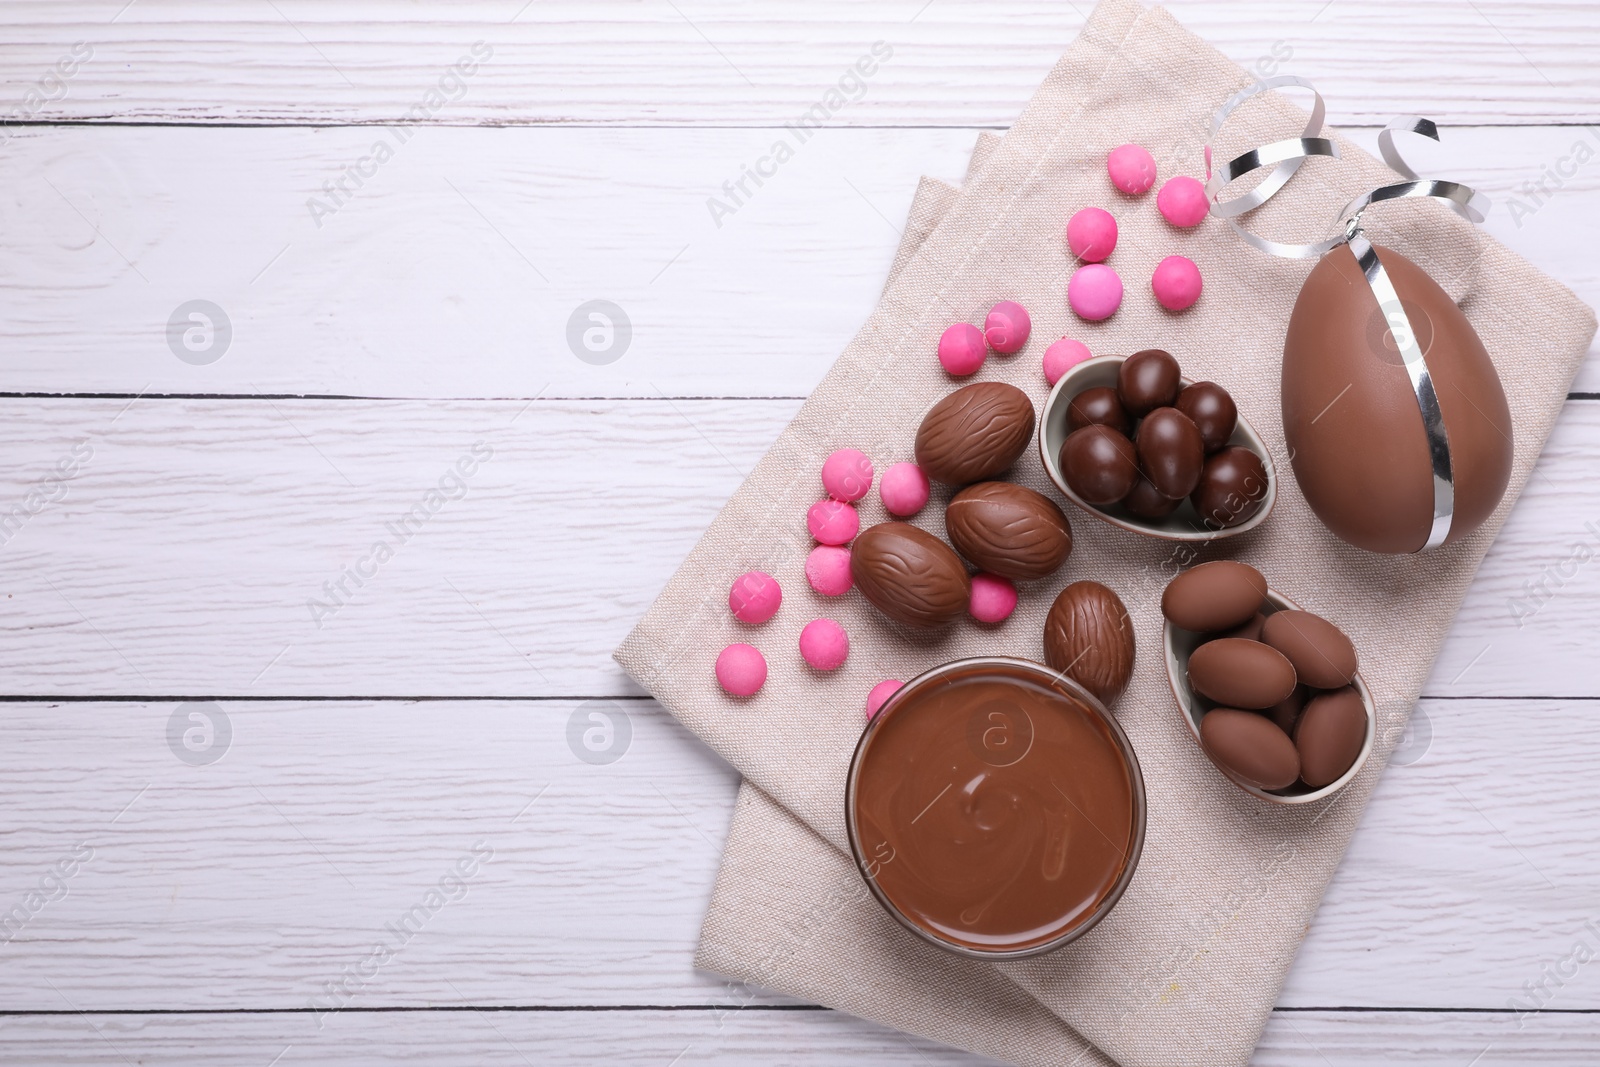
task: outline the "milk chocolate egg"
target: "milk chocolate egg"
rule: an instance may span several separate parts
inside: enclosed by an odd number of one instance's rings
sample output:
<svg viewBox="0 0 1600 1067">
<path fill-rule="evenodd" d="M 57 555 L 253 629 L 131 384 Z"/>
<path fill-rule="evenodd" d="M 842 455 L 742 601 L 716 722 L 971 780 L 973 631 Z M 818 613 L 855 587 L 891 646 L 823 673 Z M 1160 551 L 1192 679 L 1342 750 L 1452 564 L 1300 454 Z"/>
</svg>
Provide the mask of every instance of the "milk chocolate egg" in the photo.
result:
<svg viewBox="0 0 1600 1067">
<path fill-rule="evenodd" d="M 991 479 L 1005 471 L 1025 450 L 1033 434 L 1036 414 L 1027 395 L 1013 385 L 997 382 L 979 382 L 954 391 L 931 408 L 918 428 L 914 448 L 916 461 L 930 478 L 953 486 Z"/>
<path fill-rule="evenodd" d="M 1179 499 L 1187 496 L 1197 487 L 1205 460 L 1205 450 L 1200 430 L 1192 420 L 1174 407 L 1163 407 L 1150 412 L 1140 423 L 1135 444 L 1142 470 L 1146 478 L 1166 497 Z"/>
<path fill-rule="evenodd" d="M 951 543 L 961 555 L 981 569 L 1018 581 L 1037 580 L 1055 572 L 1066 560 L 1072 548 L 1071 528 L 1067 517 L 1055 503 L 1029 488 L 1005 482 L 984 482 L 965 488 L 952 499 L 946 510 L 946 528 Z"/>
<path fill-rule="evenodd" d="M 1229 708 L 1218 708 L 1207 712 L 1198 725 L 1203 749 L 1213 762 L 1239 779 L 1264 790 L 1283 789 L 1293 784 L 1300 774 L 1300 757 L 1291 739 L 1270 720 L 1252 712 Z"/>
<path fill-rule="evenodd" d="M 930 629 L 951 624 L 965 612 L 970 596 L 970 578 L 960 559 L 942 540 L 919 528 L 902 522 L 886 522 L 871 527 L 859 534 L 851 545 L 851 577 L 866 599 L 886 615 L 909 626 Z"/>
<path fill-rule="evenodd" d="M 1314 697 L 1304 708 L 1295 727 L 1293 738 L 1301 760 L 1301 776 L 1307 785 L 1317 789 L 1330 784 L 1346 773 L 1358 758 L 1366 740 L 1368 721 L 1364 704 L 1358 691 L 1351 686 Z"/>
<path fill-rule="evenodd" d="M 1308 700 L 1309 693 L 1305 685 L 1297 685 L 1294 691 L 1285 699 L 1261 711 L 1281 729 L 1292 737 L 1298 719 Z"/>
<path fill-rule="evenodd" d="M 1197 647 L 1189 658 L 1187 672 L 1189 683 L 1197 692 L 1222 705 L 1255 710 L 1266 709 L 1289 697 L 1298 683 L 1294 669 L 1283 655 L 1265 643 L 1229 638 L 1210 641 Z"/>
<path fill-rule="evenodd" d="M 1350 639 L 1330 622 L 1307 611 L 1288 610 L 1275 613 L 1264 621 L 1259 639 L 1282 653 L 1294 667 L 1301 682 L 1314 688 L 1333 689 L 1350 684 L 1357 670 L 1357 654 Z"/>
<path fill-rule="evenodd" d="M 1325 255 L 1310 273 L 1298 297 L 1287 329 L 1282 366 L 1282 397 L 1285 438 L 1295 474 L 1309 506 L 1335 535 L 1358 547 L 1379 553 L 1405 553 L 1425 547 L 1434 521 L 1433 467 L 1418 401 L 1389 326 L 1349 246 L 1342 245 Z M 1376 253 L 1392 282 L 1422 350 L 1443 417 L 1453 481 L 1453 514 L 1446 542 L 1471 534 L 1492 512 L 1506 489 L 1512 462 L 1512 426 L 1506 399 L 1493 363 L 1467 317 L 1432 278 L 1401 254 L 1378 246 Z"/>
<path fill-rule="evenodd" d="M 1162 595 L 1161 611 L 1174 626 L 1195 632 L 1210 632 L 1228 629 L 1245 623 L 1259 612 L 1267 596 L 1268 584 L 1260 571 L 1250 565 L 1236 561 L 1220 560 L 1197 565 L 1180 574 L 1169 583 Z"/>
<path fill-rule="evenodd" d="M 1121 694 L 1131 677 L 1135 654 L 1134 630 L 1126 608 L 1114 591 L 1094 581 L 1078 581 L 1065 587 L 1052 605 L 1045 622 L 1043 641 L 1046 662 L 1054 669 L 1074 679 L 1109 706 Z"/>
</svg>

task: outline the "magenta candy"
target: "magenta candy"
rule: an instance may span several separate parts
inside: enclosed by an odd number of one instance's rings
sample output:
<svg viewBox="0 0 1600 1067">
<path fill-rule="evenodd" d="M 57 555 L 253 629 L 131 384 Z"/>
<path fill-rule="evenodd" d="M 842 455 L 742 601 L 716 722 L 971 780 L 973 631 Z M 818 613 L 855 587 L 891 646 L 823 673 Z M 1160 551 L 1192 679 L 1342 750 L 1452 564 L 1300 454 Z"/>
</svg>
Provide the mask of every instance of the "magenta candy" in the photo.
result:
<svg viewBox="0 0 1600 1067">
<path fill-rule="evenodd" d="M 897 691 L 904 686 L 904 682 L 894 679 L 887 679 L 876 684 L 869 693 L 866 702 L 866 715 L 868 719 L 874 717 L 888 699 Z"/>
<path fill-rule="evenodd" d="M 1125 194 L 1134 195 L 1144 194 L 1153 185 L 1157 175 L 1156 163 L 1149 152 L 1142 147 L 1134 144 L 1125 144 L 1111 151 L 1107 160 L 1107 171 L 1114 185 Z"/>
<path fill-rule="evenodd" d="M 1157 207 L 1164 218 L 1173 225 L 1182 228 L 1190 228 L 1199 224 L 1207 216 L 1209 204 L 1203 185 L 1195 178 L 1187 176 L 1177 176 L 1164 183 L 1157 195 Z"/>
<path fill-rule="evenodd" d="M 1069 220 L 1066 230 L 1067 243 L 1072 254 L 1086 263 L 1102 262 L 1112 253 L 1117 243 L 1118 227 L 1115 219 L 1109 212 L 1097 207 L 1079 209 Z"/>
<path fill-rule="evenodd" d="M 778 611 L 781 604 L 782 597 L 780 585 L 773 577 L 763 572 L 753 571 L 744 574 L 735 580 L 731 587 L 728 601 L 731 612 L 740 621 L 750 624 L 758 624 L 766 622 Z"/>
<path fill-rule="evenodd" d="M 870 459 L 859 450 L 847 448 L 834 451 L 823 464 L 822 480 L 825 491 L 835 500 L 853 502 L 865 496 L 871 485 L 874 471 Z"/>
<path fill-rule="evenodd" d="M 753 695 L 763 686 L 767 675 L 767 666 L 764 656 L 756 649 L 748 644 L 736 643 L 725 647 L 716 659 L 715 672 L 719 685 L 731 695 L 741 697 Z"/>
<path fill-rule="evenodd" d="M 813 589 L 820 594 L 827 596 L 839 596 L 849 591 L 853 584 L 850 566 L 851 554 L 848 548 L 820 544 L 808 554 L 804 567 L 806 578 Z"/>
<path fill-rule="evenodd" d="M 1026 342 L 1031 332 L 1031 320 L 1027 311 L 1018 303 L 1008 300 L 997 303 L 986 316 L 984 334 L 987 345 L 999 354 L 1012 354 L 1020 350 Z"/>
<path fill-rule="evenodd" d="M 1103 264 L 1089 264 L 1079 268 L 1071 277 L 1068 287 L 1068 304 L 1078 316 L 1088 321 L 1101 321 L 1111 316 L 1119 308 L 1123 294 L 1123 283 L 1114 270 Z"/>
<path fill-rule="evenodd" d="M 1018 604 L 1018 595 L 1014 585 L 1006 578 L 987 573 L 978 573 L 972 577 L 969 611 L 977 621 L 990 624 L 1002 622 L 1012 614 Z"/>
<path fill-rule="evenodd" d="M 927 504 L 930 494 L 929 479 L 919 466 L 910 462 L 901 462 L 893 465 L 885 471 L 880 481 L 880 495 L 886 510 L 898 517 L 913 516 Z"/>
<path fill-rule="evenodd" d="M 799 639 L 800 652 L 806 663 L 815 669 L 823 671 L 832 671 L 842 665 L 848 657 L 849 647 L 848 635 L 840 624 L 832 619 L 820 618 L 808 623 L 801 632 Z"/>
<path fill-rule="evenodd" d="M 1091 353 L 1087 346 L 1080 341 L 1064 338 L 1052 344 L 1046 349 L 1043 359 L 1043 371 L 1048 382 L 1053 385 L 1072 367 L 1091 358 Z"/>
<path fill-rule="evenodd" d="M 979 370 L 988 354 L 983 333 L 970 323 L 958 323 L 946 329 L 940 339 L 938 347 L 938 360 L 946 371 L 957 377 L 969 376 Z"/>
<path fill-rule="evenodd" d="M 1152 278 L 1152 289 L 1158 301 L 1168 310 L 1180 311 L 1192 306 L 1201 294 L 1202 282 L 1198 267 L 1188 258 L 1180 256 L 1168 256 L 1158 264 Z"/>
<path fill-rule="evenodd" d="M 851 505 L 830 498 L 818 502 L 810 507 L 807 514 L 807 527 L 814 539 L 825 545 L 842 545 L 853 539 L 859 528 L 859 516 Z"/>
</svg>

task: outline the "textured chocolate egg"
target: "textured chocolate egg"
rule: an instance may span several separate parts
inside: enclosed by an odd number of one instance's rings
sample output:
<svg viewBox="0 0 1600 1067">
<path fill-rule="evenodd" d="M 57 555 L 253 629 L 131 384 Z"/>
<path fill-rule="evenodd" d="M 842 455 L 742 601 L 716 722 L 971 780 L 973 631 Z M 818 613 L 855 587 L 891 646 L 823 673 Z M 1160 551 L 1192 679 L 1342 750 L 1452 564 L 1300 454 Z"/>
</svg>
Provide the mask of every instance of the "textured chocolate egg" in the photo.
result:
<svg viewBox="0 0 1600 1067">
<path fill-rule="evenodd" d="M 1358 691 L 1351 686 L 1314 697 L 1301 713 L 1294 731 L 1294 743 L 1301 761 L 1301 777 L 1309 787 L 1319 788 L 1330 784 L 1345 774 L 1356 761 L 1366 741 L 1368 721 L 1364 704 Z"/>
<path fill-rule="evenodd" d="M 1200 430 L 1207 454 L 1218 451 L 1229 442 L 1237 422 L 1237 408 L 1230 394 L 1215 382 L 1203 381 L 1192 384 L 1181 391 L 1175 404 L 1176 408 L 1191 419 Z"/>
<path fill-rule="evenodd" d="M 1005 482 L 984 482 L 965 488 L 952 499 L 946 510 L 946 528 L 951 543 L 959 553 L 978 568 L 1017 581 L 1035 580 L 1052 574 L 1065 562 L 1073 546 L 1069 520 L 1055 503 L 1029 488 Z"/>
<path fill-rule="evenodd" d="M 1139 351 L 1126 359 L 1118 369 L 1117 392 L 1125 410 L 1133 417 L 1141 417 L 1159 407 L 1170 406 L 1175 402 L 1181 385 L 1181 371 L 1178 363 L 1171 354 L 1159 349 Z"/>
<path fill-rule="evenodd" d="M 1035 411 L 1027 395 L 1013 385 L 996 382 L 980 382 L 958 389 L 935 404 L 925 416 L 917 432 L 914 449 L 916 461 L 929 477 L 949 485 L 963 485 L 996 477 L 1012 465 L 1031 441 L 1035 423 Z"/>
<path fill-rule="evenodd" d="M 1187 672 L 1189 683 L 1197 692 L 1221 705 L 1256 710 L 1269 708 L 1290 696 L 1298 682 L 1294 669 L 1283 655 L 1264 643 L 1233 638 L 1210 641 L 1197 647 L 1189 658 Z"/>
<path fill-rule="evenodd" d="M 1122 405 L 1114 389 L 1107 387 L 1095 387 L 1079 392 L 1068 404 L 1068 431 L 1076 430 L 1088 425 L 1106 425 L 1128 436 L 1132 431 L 1132 421 Z"/>
<path fill-rule="evenodd" d="M 1433 523 L 1434 489 L 1429 446 L 1417 400 L 1395 341 L 1351 250 L 1343 244 L 1324 256 L 1310 273 L 1298 297 L 1287 330 L 1282 363 L 1283 425 L 1295 475 L 1310 507 L 1334 535 L 1358 547 L 1381 553 L 1408 553 L 1425 547 Z M 1423 351 L 1448 438 L 1455 508 L 1447 542 L 1469 535 L 1493 512 L 1507 487 L 1512 461 L 1512 426 L 1506 399 L 1493 363 L 1467 317 L 1423 270 L 1398 253 L 1378 246 L 1377 255 L 1393 283 Z"/>
<path fill-rule="evenodd" d="M 1196 632 L 1214 632 L 1241 625 L 1261 610 L 1268 592 L 1267 580 L 1255 567 L 1236 561 L 1220 560 L 1197 565 L 1175 577 L 1163 592 L 1161 604 L 1163 615 L 1177 627 Z"/>
<path fill-rule="evenodd" d="M 1136 517 L 1149 520 L 1159 520 L 1169 515 L 1181 505 L 1182 500 L 1169 498 L 1160 492 L 1148 478 L 1141 475 L 1135 486 L 1121 502 L 1128 512 Z"/>
<path fill-rule="evenodd" d="M 1121 500 L 1134 488 L 1140 476 L 1135 448 L 1126 436 L 1111 428 L 1099 425 L 1091 425 L 1070 433 L 1060 448 L 1059 465 L 1068 485 L 1081 499 L 1092 505 L 1108 505 Z"/>
<path fill-rule="evenodd" d="M 1205 525 L 1214 529 L 1224 529 L 1241 524 L 1256 514 L 1267 494 L 1269 484 L 1265 466 L 1259 456 L 1248 448 L 1235 446 L 1223 449 L 1207 458 L 1191 500 Z"/>
<path fill-rule="evenodd" d="M 1314 688 L 1335 689 L 1349 684 L 1358 670 L 1357 655 L 1350 639 L 1334 625 L 1321 617 L 1305 611 L 1289 610 L 1276 612 L 1265 620 L 1259 639 L 1282 653 L 1294 667 L 1301 682 Z"/>
<path fill-rule="evenodd" d="M 1131 677 L 1136 653 L 1133 628 L 1125 606 L 1115 592 L 1097 582 L 1080 581 L 1068 585 L 1056 598 L 1047 616 L 1043 637 L 1045 660 L 1050 667 L 1075 680 L 1109 706 L 1123 691 Z"/>
<path fill-rule="evenodd" d="M 1292 740 L 1270 720 L 1253 712 L 1229 708 L 1217 708 L 1206 713 L 1199 723 L 1201 744 L 1208 757 L 1220 767 L 1237 778 L 1264 790 L 1283 789 L 1293 784 L 1300 775 L 1300 757 Z"/>
<path fill-rule="evenodd" d="M 1187 496 L 1197 487 L 1205 461 L 1205 449 L 1200 431 L 1194 422 L 1174 407 L 1163 407 L 1150 412 L 1140 423 L 1135 444 L 1143 473 L 1156 489 L 1169 498 L 1181 499 Z"/>
<path fill-rule="evenodd" d="M 871 603 L 889 617 L 912 627 L 928 629 L 949 625 L 963 614 L 970 598 L 970 580 L 966 569 L 954 551 L 936 536 L 907 523 L 889 522 L 875 525 L 860 533 L 851 545 L 850 569 L 854 584 Z"/>
</svg>

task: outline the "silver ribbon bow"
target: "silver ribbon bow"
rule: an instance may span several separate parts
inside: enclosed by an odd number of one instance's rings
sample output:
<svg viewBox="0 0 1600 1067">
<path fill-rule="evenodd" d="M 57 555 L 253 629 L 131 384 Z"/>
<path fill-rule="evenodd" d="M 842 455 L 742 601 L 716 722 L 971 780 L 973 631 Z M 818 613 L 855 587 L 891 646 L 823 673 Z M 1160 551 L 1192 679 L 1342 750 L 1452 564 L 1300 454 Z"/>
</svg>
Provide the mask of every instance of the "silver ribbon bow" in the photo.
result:
<svg viewBox="0 0 1600 1067">
<path fill-rule="evenodd" d="M 1247 100 L 1266 90 L 1293 85 L 1309 90 L 1315 99 L 1308 123 L 1299 137 L 1282 140 L 1248 150 L 1214 171 L 1210 143 L 1205 146 L 1210 213 L 1228 223 L 1245 243 L 1278 258 L 1315 259 L 1344 243 L 1349 245 L 1383 314 L 1412 385 L 1430 451 L 1434 495 L 1433 522 L 1424 549 L 1438 546 L 1448 537 L 1453 520 L 1454 490 L 1449 438 L 1433 381 L 1417 336 L 1390 277 L 1361 228 L 1362 214 L 1371 205 L 1395 199 L 1424 198 L 1443 202 L 1456 214 L 1473 223 L 1483 223 L 1490 203 L 1486 195 L 1457 182 L 1420 178 L 1394 145 L 1394 134 L 1406 131 L 1439 141 L 1437 126 L 1429 119 L 1405 115 L 1392 120 L 1379 134 L 1379 149 L 1387 165 L 1408 180 L 1375 188 L 1350 201 L 1339 213 L 1335 235 L 1318 241 L 1297 244 L 1277 242 L 1247 231 L 1238 220 L 1276 196 L 1310 156 L 1340 157 L 1337 145 L 1321 134 L 1326 109 L 1322 96 L 1308 80 L 1285 74 L 1256 83 L 1229 98 L 1213 115 L 1209 137 L 1214 140 L 1231 113 Z M 1275 169 L 1251 191 L 1227 202 L 1220 199 L 1223 189 L 1239 178 L 1269 165 Z"/>
</svg>

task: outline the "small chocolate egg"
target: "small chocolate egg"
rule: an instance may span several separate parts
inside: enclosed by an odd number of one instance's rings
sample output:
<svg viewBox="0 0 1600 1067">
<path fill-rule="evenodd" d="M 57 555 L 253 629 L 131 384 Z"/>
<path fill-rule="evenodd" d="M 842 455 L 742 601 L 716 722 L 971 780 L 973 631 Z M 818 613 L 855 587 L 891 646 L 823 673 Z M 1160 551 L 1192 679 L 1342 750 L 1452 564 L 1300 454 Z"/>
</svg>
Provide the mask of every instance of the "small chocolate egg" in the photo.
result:
<svg viewBox="0 0 1600 1067">
<path fill-rule="evenodd" d="M 1235 627 L 1220 632 L 1215 635 L 1215 639 L 1228 638 L 1235 638 L 1259 641 L 1266 616 L 1258 612 L 1256 615 Z"/>
<path fill-rule="evenodd" d="M 1232 435 L 1237 422 L 1237 408 L 1230 394 L 1215 382 L 1204 381 L 1194 383 L 1181 391 L 1175 404 L 1176 408 L 1191 419 L 1199 429 L 1207 453 L 1213 453 L 1226 446 Z"/>
<path fill-rule="evenodd" d="M 1182 500 L 1170 498 L 1161 493 L 1151 482 L 1148 477 L 1142 475 L 1133 489 L 1121 502 L 1129 513 L 1139 518 L 1150 520 L 1159 520 L 1169 515 L 1181 505 Z"/>
<path fill-rule="evenodd" d="M 1124 409 L 1114 389 L 1107 387 L 1095 387 L 1083 391 L 1074 396 L 1068 406 L 1068 422 L 1069 432 L 1090 425 L 1106 425 L 1128 436 L 1132 431 L 1132 421 Z"/>
<path fill-rule="evenodd" d="M 1180 500 L 1190 494 L 1198 484 L 1205 461 L 1205 453 L 1201 433 L 1194 422 L 1174 407 L 1161 407 L 1151 412 L 1141 421 L 1137 432 L 1136 449 L 1145 477 L 1165 496 Z"/>
<path fill-rule="evenodd" d="M 1294 668 L 1282 654 L 1264 643 L 1232 638 L 1211 641 L 1199 646 L 1189 657 L 1187 675 L 1190 684 L 1197 692 L 1221 705 L 1256 710 L 1269 708 L 1290 696 L 1298 682 Z"/>
<path fill-rule="evenodd" d="M 952 392 L 929 409 L 917 431 L 914 448 L 916 462 L 929 477 L 946 484 L 961 485 L 991 479 L 1005 471 L 1022 454 L 1032 437 L 1036 417 L 1030 398 L 1017 387 L 1002 382 L 979 382 Z"/>
<path fill-rule="evenodd" d="M 1235 446 L 1222 449 L 1207 459 L 1196 487 L 1191 496 L 1191 501 L 1207 528 L 1224 529 L 1242 524 L 1255 515 L 1267 495 L 1268 479 L 1264 463 L 1256 453 L 1245 447 Z"/>
<path fill-rule="evenodd" d="M 1358 668 L 1357 655 L 1352 643 L 1344 633 L 1325 619 L 1306 611 L 1288 610 L 1274 613 L 1266 619 L 1259 639 L 1281 652 L 1294 667 L 1301 682 L 1314 688 L 1335 689 L 1350 684 Z"/>
<path fill-rule="evenodd" d="M 1061 448 L 1059 464 L 1066 482 L 1081 499 L 1092 505 L 1108 505 L 1121 500 L 1133 489 L 1140 476 L 1135 448 L 1126 436 L 1114 429 L 1099 425 L 1090 425 L 1069 434 Z"/>
<path fill-rule="evenodd" d="M 1251 712 L 1230 708 L 1216 708 L 1205 714 L 1198 725 L 1203 749 L 1211 760 L 1234 777 L 1264 790 L 1280 790 L 1292 785 L 1301 774 L 1300 756 L 1293 741 L 1269 719 Z"/>
<path fill-rule="evenodd" d="M 1341 778 L 1356 762 L 1367 738 L 1368 722 L 1365 706 L 1358 691 L 1352 686 L 1315 696 L 1301 713 L 1294 731 L 1294 741 L 1301 763 L 1301 779 L 1309 786 L 1319 789 Z"/>
<path fill-rule="evenodd" d="M 1292 736 L 1296 724 L 1310 694 L 1304 685 L 1297 685 L 1295 689 L 1288 697 L 1262 712 L 1287 734 Z"/>
<path fill-rule="evenodd" d="M 945 512 L 947 535 L 958 552 L 978 568 L 1017 581 L 1037 580 L 1053 573 L 1065 562 L 1072 548 L 1071 524 L 1058 505 L 1041 494 L 1020 485 L 997 481 L 979 483 L 963 490 L 952 499 Z"/>
<path fill-rule="evenodd" d="M 938 628 L 952 623 L 965 612 L 970 598 L 970 580 L 967 570 L 953 550 L 940 539 L 919 528 L 903 522 L 886 522 L 868 528 L 857 536 L 851 546 L 850 575 L 867 600 L 887 616 L 906 625 L 924 629 Z"/>
<path fill-rule="evenodd" d="M 1067 585 L 1056 598 L 1046 618 L 1043 637 L 1045 660 L 1054 669 L 1077 681 L 1107 705 L 1112 704 L 1125 688 L 1132 674 L 1135 654 L 1134 630 L 1126 608 L 1114 591 L 1094 581 L 1080 581 Z"/>
<path fill-rule="evenodd" d="M 1118 369 L 1117 392 L 1125 410 L 1133 417 L 1141 417 L 1158 408 L 1172 405 L 1176 399 L 1181 385 L 1181 371 L 1178 363 L 1172 355 L 1158 348 L 1138 352 L 1126 359 Z"/>
<path fill-rule="evenodd" d="M 1268 585 L 1260 571 L 1250 565 L 1236 561 L 1220 560 L 1197 565 L 1175 577 L 1164 590 L 1161 603 L 1162 614 L 1177 628 L 1198 632 L 1215 632 L 1241 625 L 1258 613 L 1266 600 Z"/>
</svg>

